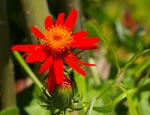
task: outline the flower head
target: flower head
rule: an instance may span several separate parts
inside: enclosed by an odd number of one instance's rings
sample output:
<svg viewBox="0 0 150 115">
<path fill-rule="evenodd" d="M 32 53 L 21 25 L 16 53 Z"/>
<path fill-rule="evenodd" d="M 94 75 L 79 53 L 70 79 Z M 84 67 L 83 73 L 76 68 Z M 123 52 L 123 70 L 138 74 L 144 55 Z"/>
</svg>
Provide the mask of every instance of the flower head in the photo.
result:
<svg viewBox="0 0 150 115">
<path fill-rule="evenodd" d="M 50 109 L 51 110 L 51 114 L 54 115 L 65 115 L 65 114 L 67 111 L 80 110 L 84 108 L 86 104 L 86 103 L 82 101 L 82 95 L 75 95 L 75 93 L 73 89 L 73 84 L 69 78 L 65 76 L 64 77 L 62 84 L 56 86 L 55 91 L 50 95 L 44 87 L 43 92 L 44 95 L 41 95 L 41 102 L 40 104 L 47 109 Z"/>
<path fill-rule="evenodd" d="M 36 27 L 35 26 L 31 27 L 31 29 L 34 35 L 38 38 L 44 41 L 44 44 L 24 45 L 16 45 L 12 47 L 12 50 L 15 50 L 25 52 L 26 60 L 26 62 L 30 63 L 39 62 L 43 62 L 40 68 L 39 73 L 42 73 L 49 69 L 48 80 L 48 87 L 50 92 L 53 92 L 56 84 L 58 85 L 62 84 L 64 76 L 64 61 L 71 67 L 78 72 L 84 76 L 86 76 L 86 75 L 85 71 L 78 65 L 92 66 L 96 64 L 90 64 L 80 61 L 75 55 L 72 51 L 71 49 L 75 48 L 83 50 L 86 50 L 95 49 L 99 47 L 95 43 L 99 42 L 99 38 L 91 37 L 92 38 L 87 38 L 87 32 L 83 31 L 73 33 L 72 30 L 75 24 L 77 17 L 77 12 L 74 8 L 69 15 L 64 21 L 64 17 L 65 15 L 64 13 L 60 13 L 57 18 L 55 24 L 50 16 L 46 17 L 45 22 L 45 32 L 43 33 Z"/>
</svg>

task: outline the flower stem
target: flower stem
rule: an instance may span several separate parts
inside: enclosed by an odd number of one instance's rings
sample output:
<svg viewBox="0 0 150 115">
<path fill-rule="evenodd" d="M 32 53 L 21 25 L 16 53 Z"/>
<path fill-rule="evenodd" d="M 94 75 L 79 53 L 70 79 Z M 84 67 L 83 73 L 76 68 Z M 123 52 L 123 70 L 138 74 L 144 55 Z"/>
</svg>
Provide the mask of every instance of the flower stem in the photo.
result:
<svg viewBox="0 0 150 115">
<path fill-rule="evenodd" d="M 16 59 L 22 67 L 28 74 L 33 81 L 37 86 L 39 89 L 42 89 L 43 85 L 42 84 L 37 77 L 30 68 L 24 60 L 18 51 L 13 51 L 13 54 Z"/>
<path fill-rule="evenodd" d="M 13 66 L 13 62 L 11 58 L 10 43 L 11 45 L 10 41 L 9 26 L 7 6 L 8 4 L 6 0 L 0 0 L 0 110 L 2 110 L 4 109 L 4 111 L 7 109 L 12 108 L 16 108 L 16 103 L 15 86 L 14 77 Z M 1 115 L 1 111 L 0 112 Z"/>
<path fill-rule="evenodd" d="M 26 25 L 28 29 L 25 28 L 25 31 L 26 33 L 28 39 L 29 37 L 29 41 L 33 43 L 36 43 L 37 41 L 36 37 L 34 36 L 33 35 L 30 30 L 31 26 L 37 26 L 43 33 L 45 29 L 43 25 L 43 22 L 46 16 L 50 15 L 49 8 L 48 10 L 48 5 L 46 0 L 36 0 L 36 2 L 32 0 L 22 0 L 20 1 L 23 9 L 26 22 Z M 33 39 L 30 39 L 31 38 Z"/>
<path fill-rule="evenodd" d="M 102 95 L 106 93 L 104 92 L 106 92 L 115 84 L 122 73 L 132 64 L 141 56 L 146 54 L 150 53 L 150 49 L 146 49 L 144 50 L 139 52 L 134 55 L 122 69 L 119 69 L 119 70 L 116 75 L 115 79 L 113 81 L 101 94 L 96 97 L 96 101 L 97 100 L 102 96 L 104 96 Z"/>
<path fill-rule="evenodd" d="M 91 66 L 93 67 L 90 67 L 93 77 L 94 81 L 96 86 L 100 86 L 101 85 L 101 81 L 99 76 L 96 70 L 96 66 Z M 95 63 L 93 58 L 89 58 L 89 63 Z"/>
</svg>

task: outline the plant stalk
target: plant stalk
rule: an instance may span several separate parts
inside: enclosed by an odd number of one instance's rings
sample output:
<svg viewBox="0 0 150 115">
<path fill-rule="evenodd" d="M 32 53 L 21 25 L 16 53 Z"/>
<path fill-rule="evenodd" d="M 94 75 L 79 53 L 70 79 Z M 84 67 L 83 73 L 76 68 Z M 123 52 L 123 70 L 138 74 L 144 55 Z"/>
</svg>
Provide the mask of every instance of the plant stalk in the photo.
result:
<svg viewBox="0 0 150 115">
<path fill-rule="evenodd" d="M 0 0 L 0 103 L 1 109 L 7 109 L 7 108 L 16 106 L 15 88 L 14 75 L 13 67 L 13 63 L 11 58 L 11 54 L 10 47 L 11 47 L 10 42 L 9 27 L 7 11 L 7 1 L 5 0 Z"/>
</svg>

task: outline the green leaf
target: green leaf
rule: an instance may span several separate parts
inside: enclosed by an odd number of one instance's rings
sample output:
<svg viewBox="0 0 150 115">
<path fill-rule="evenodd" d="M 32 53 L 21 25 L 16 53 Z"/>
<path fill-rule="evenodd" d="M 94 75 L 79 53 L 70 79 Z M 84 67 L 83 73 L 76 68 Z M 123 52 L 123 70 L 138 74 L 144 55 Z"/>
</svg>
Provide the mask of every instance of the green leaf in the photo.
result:
<svg viewBox="0 0 150 115">
<path fill-rule="evenodd" d="M 31 103 L 30 102 L 30 106 L 29 104 L 28 106 L 24 108 L 27 114 L 28 112 L 28 115 L 49 115 L 50 113 L 50 111 L 45 109 L 40 106 L 36 99 L 33 99 Z"/>
<path fill-rule="evenodd" d="M 150 57 L 146 57 L 148 58 L 145 58 L 143 62 L 136 66 L 135 71 L 134 69 L 134 74 L 136 77 L 140 76 L 140 75 L 143 71 L 145 69 L 150 65 Z"/>
<path fill-rule="evenodd" d="M 122 92 L 116 96 L 113 100 L 114 105 L 115 105 L 121 101 L 122 100 L 126 98 L 126 94 L 123 92 Z"/>
<path fill-rule="evenodd" d="M 126 94 L 127 98 L 128 105 L 129 107 L 129 111 L 131 115 L 138 115 L 137 111 L 134 104 L 132 99 L 130 95 L 129 94 L 128 90 L 126 90 L 124 86 L 122 85 L 124 84 L 116 84 L 117 86 L 121 88 L 124 93 Z"/>
<path fill-rule="evenodd" d="M 116 96 L 115 97 L 113 100 L 113 105 L 115 105 L 121 101 L 122 100 L 126 98 L 128 96 L 123 92 L 122 92 Z M 135 90 L 131 89 L 129 91 L 128 89 L 128 94 L 130 94 Z"/>
<path fill-rule="evenodd" d="M 85 77 L 82 76 L 82 75 L 75 71 L 73 71 L 75 76 L 74 79 L 75 79 L 75 83 L 77 88 L 77 91 L 80 95 L 80 92 L 83 96 L 83 100 L 86 101 L 87 100 L 86 97 L 87 93 L 86 95 L 86 86 Z"/>
<path fill-rule="evenodd" d="M 124 31 L 121 23 L 118 19 L 116 22 L 115 20 L 116 31 L 121 42 L 124 42 L 125 41 L 124 32 L 122 31 Z"/>
<path fill-rule="evenodd" d="M 93 110 L 98 111 L 96 112 L 106 113 L 110 112 L 112 109 L 112 107 L 113 103 L 110 103 L 104 106 L 99 107 L 95 106 L 94 105 Z"/>
<path fill-rule="evenodd" d="M 137 94 L 140 94 L 143 92 L 149 92 L 150 90 L 150 70 L 145 77 L 139 82 L 139 86 L 137 88 L 137 92 L 138 90 Z M 137 95 L 139 96 L 141 95 Z"/>
<path fill-rule="evenodd" d="M 150 53 L 150 49 L 146 49 L 141 51 L 140 51 L 135 54 L 128 62 L 124 67 L 123 69 L 125 69 L 129 67 L 131 65 L 141 56 L 146 55 L 144 54 L 149 54 Z"/>
<path fill-rule="evenodd" d="M 19 115 L 19 109 L 16 107 L 11 107 L 9 108 L 8 108 L 0 112 L 0 115 Z"/>
<path fill-rule="evenodd" d="M 92 115 L 93 108 L 94 104 L 96 98 L 95 97 L 93 98 L 88 111 L 87 115 Z"/>
<path fill-rule="evenodd" d="M 150 92 L 144 92 L 141 97 L 141 99 L 138 106 L 139 115 L 148 115 L 146 114 L 150 113 L 150 106 L 149 102 Z"/>
</svg>

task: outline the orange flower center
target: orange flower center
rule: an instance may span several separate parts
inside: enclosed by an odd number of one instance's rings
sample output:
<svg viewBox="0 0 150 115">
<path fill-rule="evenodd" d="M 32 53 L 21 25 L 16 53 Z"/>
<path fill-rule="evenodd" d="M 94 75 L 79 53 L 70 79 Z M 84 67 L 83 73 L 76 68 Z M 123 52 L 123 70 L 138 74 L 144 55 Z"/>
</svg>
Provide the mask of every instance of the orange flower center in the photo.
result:
<svg viewBox="0 0 150 115">
<path fill-rule="evenodd" d="M 50 50 L 51 50 L 51 53 L 55 54 L 53 55 L 57 54 L 61 54 L 65 52 L 66 50 L 70 48 L 70 45 L 73 39 L 72 35 L 71 37 L 72 32 L 70 32 L 66 27 L 59 25 L 60 26 L 55 25 L 57 26 L 53 26 L 48 30 L 46 30 L 45 35 L 45 42 Z"/>
</svg>

